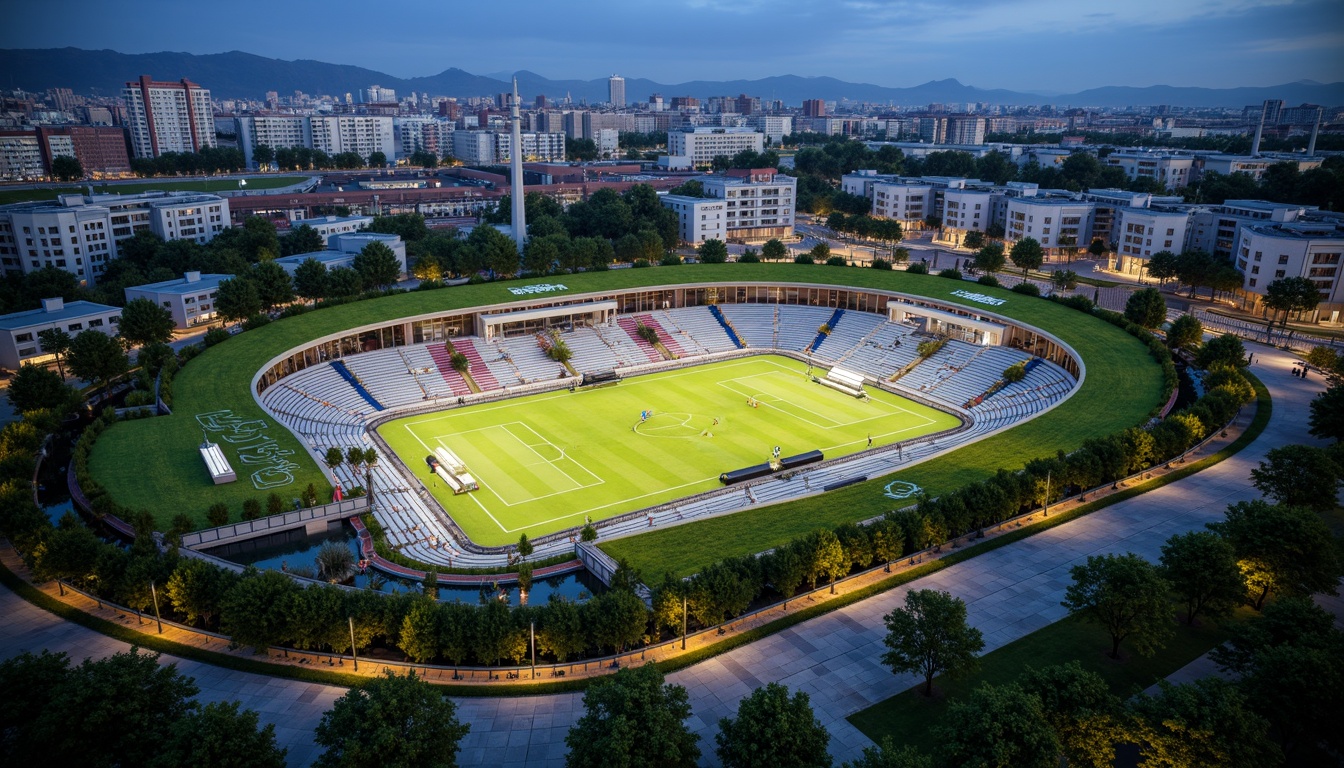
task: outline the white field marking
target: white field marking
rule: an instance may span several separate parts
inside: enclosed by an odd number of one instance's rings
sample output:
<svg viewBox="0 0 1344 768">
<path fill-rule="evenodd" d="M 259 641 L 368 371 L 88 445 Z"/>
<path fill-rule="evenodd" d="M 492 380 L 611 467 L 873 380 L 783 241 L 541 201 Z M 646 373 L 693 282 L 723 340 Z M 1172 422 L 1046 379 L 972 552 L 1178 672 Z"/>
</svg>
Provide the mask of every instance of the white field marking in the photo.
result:
<svg viewBox="0 0 1344 768">
<path fill-rule="evenodd" d="M 651 418 L 656 419 L 662 417 L 670 418 L 677 417 L 684 417 L 678 422 L 661 426 L 648 426 L 648 421 L 635 425 L 635 432 L 641 436 L 671 439 L 690 439 L 699 435 L 698 428 L 692 427 L 693 432 L 689 434 L 661 435 L 656 433 L 663 430 L 681 429 L 687 427 L 696 415 L 684 412 L 677 412 L 673 413 L 657 413 Z"/>
<path fill-rule="evenodd" d="M 888 413 L 882 413 L 866 418 L 843 422 L 823 416 L 830 424 L 821 424 L 795 412 L 794 409 L 805 411 L 802 407 L 786 398 L 772 393 L 764 394 L 748 392 L 733 386 L 734 383 L 742 382 L 762 376 L 774 376 L 774 372 L 720 381 L 718 385 L 741 396 L 749 396 L 761 403 L 797 420 L 817 428 L 827 430 L 856 426 L 868 422 L 887 418 L 901 412 L 915 419 L 920 419 L 924 423 L 914 425 L 920 427 L 936 423 L 933 419 L 912 412 L 899 406 L 876 399 L 870 400 L 868 404 L 887 409 Z M 774 403 L 784 403 L 793 408 L 780 407 Z M 758 386 L 759 382 L 749 382 Z"/>
<path fill-rule="evenodd" d="M 487 516 L 493 522 L 503 531 L 510 532 L 487 508 L 476 499 L 474 494 L 468 493 L 467 495 L 473 499 Z M 408 422 L 405 426 L 409 434 L 427 450 L 431 454 L 433 454 L 433 449 L 421 439 L 411 428 L 414 424 Z"/>
<path fill-rule="evenodd" d="M 494 404 L 469 406 L 467 411 L 451 410 L 419 417 L 406 417 L 416 421 L 407 422 L 406 427 L 462 417 L 467 413 L 476 414 L 529 405 L 533 403 L 568 397 L 578 397 L 603 394 L 605 390 L 582 390 L 571 393 L 564 389 L 544 395 L 521 395 Z M 636 376 L 630 379 L 622 379 L 622 389 L 626 390 L 669 380 L 703 373 L 702 368 L 711 365 L 725 370 L 746 365 L 768 364 L 793 373 L 798 372 L 774 360 L 767 360 L 756 356 L 739 361 L 719 363 L 706 363 L 675 371 Z"/>
<path fill-rule="evenodd" d="M 578 461 L 570 457 L 560 448 L 543 437 L 528 425 L 522 422 L 509 422 L 447 435 L 436 436 L 431 438 L 452 451 L 452 447 L 444 438 L 457 438 L 470 433 L 501 429 L 511 438 L 538 457 L 538 461 L 521 466 L 535 466 L 546 464 L 570 482 L 574 486 L 549 493 L 511 502 L 507 501 L 496 488 L 496 484 L 483 482 L 480 474 L 475 475 L 480 486 L 490 492 L 499 502 L 507 507 L 512 507 L 604 484 L 605 480 Z M 557 461 L 568 460 L 588 474 L 595 482 L 583 483 L 558 466 Z M 533 433 L 541 442 L 533 444 L 528 444 L 508 427 L 515 424 L 524 427 Z M 540 445 L 548 445 L 555 449 L 560 456 L 556 459 L 547 459 L 534 448 Z M 481 453 L 488 453 L 473 444 L 471 447 Z"/>
<path fill-rule="evenodd" d="M 675 486 L 665 488 L 645 494 L 629 497 L 587 509 L 578 511 L 546 520 L 534 521 L 520 527 L 511 529 L 503 529 L 509 533 L 523 531 L 530 527 L 557 522 L 581 515 L 585 515 L 615 506 L 661 494 L 692 487 L 704 483 L 718 480 L 720 476 L 716 475 L 712 477 Z"/>
</svg>

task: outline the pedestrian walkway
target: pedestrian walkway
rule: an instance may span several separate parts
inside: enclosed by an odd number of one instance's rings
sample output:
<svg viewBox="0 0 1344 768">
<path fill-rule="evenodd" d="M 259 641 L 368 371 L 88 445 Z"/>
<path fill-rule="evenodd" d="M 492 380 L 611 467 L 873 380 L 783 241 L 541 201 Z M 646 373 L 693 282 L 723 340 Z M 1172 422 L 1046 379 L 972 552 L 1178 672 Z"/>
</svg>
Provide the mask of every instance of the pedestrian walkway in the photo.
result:
<svg viewBox="0 0 1344 768">
<path fill-rule="evenodd" d="M 1313 441 L 1306 435 L 1307 402 L 1324 387 L 1322 380 L 1300 380 L 1287 373 L 1295 359 L 1280 350 L 1249 344 L 1258 362 L 1252 367 L 1274 396 L 1274 417 L 1262 435 L 1239 454 L 1203 472 L 959 564 L 860 603 L 830 613 L 668 676 L 670 681 L 688 688 L 693 711 L 690 726 L 700 735 L 707 764 L 713 764 L 713 740 L 719 718 L 734 714 L 739 701 L 756 687 L 775 681 L 809 694 L 818 717 L 832 734 L 831 750 L 837 761 L 854 759 L 870 742 L 843 718 L 916 684 L 913 675 L 894 676 L 881 663 L 884 615 L 902 604 L 907 589 L 945 589 L 967 601 L 970 621 L 984 632 L 987 650 L 998 648 L 1064 616 L 1061 605 L 1070 567 L 1093 555 L 1131 551 L 1155 560 L 1165 539 L 1219 519 L 1227 504 L 1258 496 L 1249 483 L 1249 472 L 1270 448 L 1289 443 Z M 567 731 L 582 710 L 582 693 L 541 696 L 458 699 L 459 717 L 473 725 L 458 762 L 463 765 L 562 765 Z M 291 765 L 306 765 L 313 755 L 311 731 L 341 689 L 228 671 L 182 660 L 178 668 L 198 678 L 203 698 L 236 698 L 262 713 L 263 721 L 276 723 L 282 745 L 291 748 Z M 0 627 L 0 658 L 43 647 L 68 651 L 75 657 L 108 655 L 127 646 L 34 608 L 6 590 L 0 592 L 0 609 L 8 618 Z"/>
</svg>

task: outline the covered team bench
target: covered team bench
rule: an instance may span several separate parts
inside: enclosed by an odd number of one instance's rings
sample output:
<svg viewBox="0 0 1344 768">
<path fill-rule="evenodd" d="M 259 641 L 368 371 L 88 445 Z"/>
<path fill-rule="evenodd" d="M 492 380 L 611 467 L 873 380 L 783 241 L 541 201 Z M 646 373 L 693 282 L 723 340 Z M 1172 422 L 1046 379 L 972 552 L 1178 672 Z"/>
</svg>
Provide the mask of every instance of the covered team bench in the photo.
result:
<svg viewBox="0 0 1344 768">
<path fill-rule="evenodd" d="M 867 397 L 863 388 L 864 378 L 861 374 L 836 367 L 831 369 L 824 378 L 813 378 L 816 382 L 855 397 Z"/>
<path fill-rule="evenodd" d="M 819 450 L 813 450 L 800 454 L 783 458 L 776 461 L 747 467 L 720 474 L 720 479 L 723 484 L 728 485 L 755 479 L 769 475 L 776 471 L 792 469 L 820 462 L 825 458 L 823 452 Z"/>
<path fill-rule="evenodd" d="M 454 453 L 443 447 L 434 449 L 434 455 L 426 457 L 426 461 L 432 472 L 442 479 L 455 494 L 478 490 L 478 482 L 467 472 L 465 464 Z"/>
</svg>

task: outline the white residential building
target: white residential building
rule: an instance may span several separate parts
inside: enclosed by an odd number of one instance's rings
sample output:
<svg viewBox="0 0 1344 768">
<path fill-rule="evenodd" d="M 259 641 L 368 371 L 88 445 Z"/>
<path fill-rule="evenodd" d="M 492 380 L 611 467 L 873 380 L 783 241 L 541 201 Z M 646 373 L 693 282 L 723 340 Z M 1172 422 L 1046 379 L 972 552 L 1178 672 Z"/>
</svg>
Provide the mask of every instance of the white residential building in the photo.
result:
<svg viewBox="0 0 1344 768">
<path fill-rule="evenodd" d="M 958 245 L 967 232 L 974 231 L 984 232 L 992 222 L 993 202 L 993 192 L 983 189 L 949 188 L 943 191 L 942 226 L 945 236 L 950 235 Z"/>
<path fill-rule="evenodd" d="M 127 104 L 126 117 L 134 153 L 136 158 L 154 158 L 166 152 L 198 152 L 203 148 L 216 146 L 210 91 L 184 78 L 178 82 L 155 82 L 148 76 L 141 76 L 137 82 L 127 82 L 121 93 Z"/>
<path fill-rule="evenodd" d="M 614 75 L 609 78 L 609 102 L 618 107 L 623 107 L 627 104 L 626 97 L 626 85 L 624 77 Z"/>
<path fill-rule="evenodd" d="M 234 276 L 226 274 L 203 274 L 198 271 L 187 271 L 183 277 L 161 282 L 124 288 L 125 297 L 128 302 L 138 298 L 146 299 L 168 310 L 172 314 L 176 329 L 183 330 L 213 321 L 217 315 L 215 304 L 219 283 Z"/>
<path fill-rule="evenodd" d="M 1005 243 L 1010 247 L 1018 241 L 1029 237 L 1038 241 L 1048 254 L 1058 253 L 1062 248 L 1086 248 L 1091 241 L 1095 203 L 1056 198 L 1023 197 L 1008 199 L 1006 212 Z M 1067 246 L 1061 244 L 1061 238 L 1066 238 Z"/>
<path fill-rule="evenodd" d="M 312 134 L 308 117 L 293 115 L 255 115 L 234 118 L 235 132 L 247 164 L 250 168 L 254 162 L 254 151 L 257 146 L 264 145 L 272 149 L 312 148 Z"/>
<path fill-rule="evenodd" d="M 65 302 L 60 298 L 42 299 L 42 308 L 18 312 L 0 316 L 0 368 L 15 371 L 25 363 L 42 364 L 54 360 L 54 355 L 43 350 L 38 335 L 43 331 L 55 328 L 63 329 L 72 336 L 91 330 L 113 335 L 117 334 L 121 313 L 120 308 L 83 301 Z"/>
<path fill-rule="evenodd" d="M 676 213 L 678 220 L 678 238 L 683 242 L 697 245 L 711 239 L 726 241 L 728 237 L 725 214 L 727 209 L 727 201 L 719 199 L 711 199 L 667 194 L 660 197 L 662 205 Z"/>
<path fill-rule="evenodd" d="M 764 135 L 765 139 L 772 145 L 777 147 L 783 143 L 783 138 L 793 133 L 793 116 L 754 115 L 749 118 L 749 124 Z"/>
<path fill-rule="evenodd" d="M 1192 211 L 1188 230 L 1186 249 L 1206 252 L 1223 259 L 1230 259 L 1238 250 L 1238 240 L 1241 226 L 1249 224 L 1278 224 L 1296 221 L 1315 208 L 1298 205 L 1255 200 L 1228 200 L 1220 205 L 1198 207 Z"/>
<path fill-rule="evenodd" d="M 1121 168 L 1129 180 L 1151 179 L 1161 183 L 1170 191 L 1185 187 L 1192 179 L 1192 171 L 1195 160 L 1194 156 L 1146 152 L 1113 152 L 1102 161 L 1107 165 Z"/>
<path fill-rule="evenodd" d="M 1117 210 L 1111 240 L 1117 256 L 1116 269 L 1125 274 L 1142 275 L 1148 260 L 1153 254 L 1165 251 L 1178 253 L 1183 250 L 1189 218 L 1188 212 L 1134 207 L 1122 207 Z"/>
<path fill-rule="evenodd" d="M 605 128 L 597 131 L 593 139 L 596 145 L 599 158 L 615 158 L 619 153 L 619 131 L 609 128 Z M 559 145 L 563 153 L 563 140 Z"/>
<path fill-rule="evenodd" d="M 377 116 L 341 115 L 337 116 L 312 116 L 310 120 L 313 149 L 320 150 L 331 156 L 342 153 L 352 152 L 366 159 L 374 152 L 381 152 L 390 159 L 396 156 L 396 144 L 394 140 L 393 116 Z"/>
<path fill-rule="evenodd" d="M 745 149 L 760 153 L 764 147 L 764 134 L 749 128 L 707 127 L 685 127 L 680 130 L 668 132 L 668 156 L 688 158 L 692 166 L 710 165 L 715 157 L 722 156 L 732 157 Z"/>
<path fill-rule="evenodd" d="M 493 132 L 477 130 L 456 130 L 452 136 L 452 155 L 467 165 L 487 165 L 495 163 L 496 144 Z"/>
<path fill-rule="evenodd" d="M 701 179 L 705 195 L 726 201 L 725 217 L 727 238 L 735 241 L 752 242 L 791 237 L 794 231 L 797 181 L 794 177 L 778 174 L 775 169 L 733 169 L 723 176 L 713 176 Z"/>
<path fill-rule="evenodd" d="M 309 226 L 322 236 L 324 243 L 329 241 L 332 236 L 362 231 L 372 224 L 373 216 L 354 216 L 340 217 L 328 216 L 296 220 L 292 222 L 294 227 Z"/>
<path fill-rule="evenodd" d="M 165 240 L 188 239 L 205 244 L 230 224 L 227 198 L 201 193 L 157 193 L 137 195 L 61 195 L 57 200 L 20 203 L 0 206 L 0 271 L 25 274 L 49 266 L 72 272 L 85 287 L 95 284 L 109 262 L 118 256 L 117 244 L 141 230 L 150 230 Z"/>
<path fill-rule="evenodd" d="M 521 132 L 520 137 L 524 162 L 540 161 L 544 162 L 565 160 L 565 134 L 559 133 Z M 512 161 L 512 137 L 510 132 L 493 132 L 494 144 L 494 163 L 506 163 Z"/>
<path fill-rule="evenodd" d="M 936 213 L 934 191 L 932 185 L 916 181 L 875 182 L 872 186 L 872 215 L 877 217 L 897 220 L 905 230 L 922 229 L 925 225 L 924 220 L 928 216 Z"/>
<path fill-rule="evenodd" d="M 1244 290 L 1258 305 L 1272 281 L 1290 277 L 1306 277 L 1319 290 L 1321 303 L 1316 310 L 1316 318 L 1338 323 L 1344 307 L 1344 283 L 1341 279 L 1341 272 L 1344 268 L 1344 223 L 1337 216 L 1325 220 L 1243 225 L 1240 229 L 1237 267 L 1243 272 Z"/>
</svg>

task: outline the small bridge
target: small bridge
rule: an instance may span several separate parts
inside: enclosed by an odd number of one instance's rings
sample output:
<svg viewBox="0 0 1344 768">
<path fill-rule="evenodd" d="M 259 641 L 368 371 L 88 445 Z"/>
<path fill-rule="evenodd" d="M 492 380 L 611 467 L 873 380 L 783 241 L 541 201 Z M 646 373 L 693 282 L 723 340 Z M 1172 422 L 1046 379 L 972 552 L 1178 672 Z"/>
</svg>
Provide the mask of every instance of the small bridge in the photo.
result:
<svg viewBox="0 0 1344 768">
<path fill-rule="evenodd" d="M 325 533 L 334 524 L 370 511 L 371 503 L 369 497 L 359 497 L 317 506 L 184 534 L 181 539 L 181 546 L 191 549 L 206 549 L 285 531 L 303 528 L 308 535 Z"/>
</svg>

